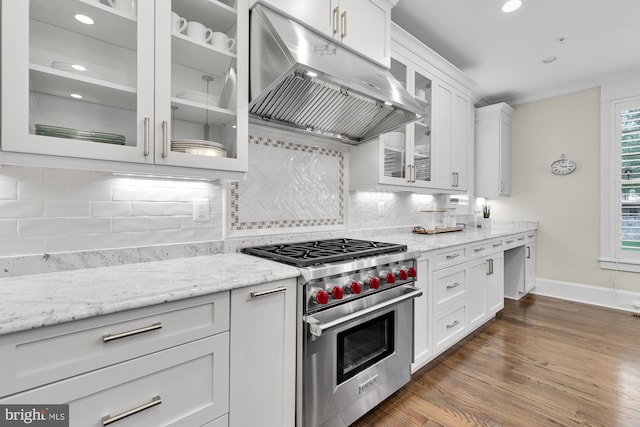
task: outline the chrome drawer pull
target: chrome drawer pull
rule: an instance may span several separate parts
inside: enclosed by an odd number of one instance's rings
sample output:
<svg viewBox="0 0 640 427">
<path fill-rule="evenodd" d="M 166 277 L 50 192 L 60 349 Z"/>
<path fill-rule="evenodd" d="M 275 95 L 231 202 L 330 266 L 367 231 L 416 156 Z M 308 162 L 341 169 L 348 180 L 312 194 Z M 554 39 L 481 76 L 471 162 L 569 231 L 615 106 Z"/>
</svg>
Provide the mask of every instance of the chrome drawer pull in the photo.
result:
<svg viewBox="0 0 640 427">
<path fill-rule="evenodd" d="M 451 323 L 446 325 L 446 328 L 449 329 L 450 329 L 456 326 L 460 323 L 459 321 L 455 320 L 455 321 Z"/>
<path fill-rule="evenodd" d="M 281 287 L 275 288 L 263 291 L 255 292 L 251 292 L 250 294 L 251 298 L 257 298 L 273 294 L 282 292 L 286 292 L 286 288 L 287 287 L 283 286 Z"/>
<path fill-rule="evenodd" d="M 480 252 L 485 250 L 485 248 L 483 247 L 479 248 L 475 248 L 474 251 L 475 252 Z"/>
<path fill-rule="evenodd" d="M 454 254 L 448 255 L 445 257 L 448 259 L 453 259 L 458 257 L 461 255 L 458 253 Z"/>
<path fill-rule="evenodd" d="M 516 240 L 520 241 L 524 240 L 524 237 L 521 237 Z"/>
<path fill-rule="evenodd" d="M 112 423 L 150 408 L 162 403 L 160 396 L 154 396 L 151 401 L 147 403 L 127 411 L 120 414 L 112 417 L 109 415 L 102 417 L 102 425 L 106 426 Z"/>
<path fill-rule="evenodd" d="M 148 326 L 129 331 L 113 334 L 108 334 L 103 336 L 103 342 L 108 342 L 119 339 L 151 331 L 163 328 L 161 322 L 157 322 Z"/>
<path fill-rule="evenodd" d="M 509 240 L 505 243 L 509 244 L 514 242 L 514 240 Z"/>
<path fill-rule="evenodd" d="M 454 283 L 445 287 L 448 289 L 452 289 L 457 287 L 461 285 L 461 283 L 456 282 Z"/>
<path fill-rule="evenodd" d="M 502 243 L 498 243 L 491 245 L 494 247 L 498 247 L 502 245 Z"/>
</svg>

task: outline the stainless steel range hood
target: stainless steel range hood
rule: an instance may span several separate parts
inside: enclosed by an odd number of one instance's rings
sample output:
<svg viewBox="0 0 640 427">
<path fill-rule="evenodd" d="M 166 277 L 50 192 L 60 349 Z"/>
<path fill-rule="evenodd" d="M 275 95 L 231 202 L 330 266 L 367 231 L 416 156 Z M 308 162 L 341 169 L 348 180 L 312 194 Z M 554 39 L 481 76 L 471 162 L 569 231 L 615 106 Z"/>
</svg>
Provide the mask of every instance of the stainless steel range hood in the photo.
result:
<svg viewBox="0 0 640 427">
<path fill-rule="evenodd" d="M 428 105 L 407 92 L 388 70 L 362 57 L 340 43 L 324 36 L 296 21 L 284 16 L 261 3 L 257 3 L 251 10 L 250 57 L 250 97 L 249 112 L 253 122 L 302 131 L 336 139 L 354 145 L 364 142 L 401 125 L 420 119 L 428 110 Z"/>
</svg>

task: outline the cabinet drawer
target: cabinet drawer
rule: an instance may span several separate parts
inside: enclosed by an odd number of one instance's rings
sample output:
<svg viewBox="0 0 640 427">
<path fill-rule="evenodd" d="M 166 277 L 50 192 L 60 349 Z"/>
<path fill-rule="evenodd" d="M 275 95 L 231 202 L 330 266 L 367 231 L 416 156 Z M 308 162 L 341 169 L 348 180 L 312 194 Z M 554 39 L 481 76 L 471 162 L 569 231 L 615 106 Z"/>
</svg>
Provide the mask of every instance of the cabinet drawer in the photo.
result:
<svg viewBox="0 0 640 427">
<path fill-rule="evenodd" d="M 103 427 L 103 421 L 131 411 L 136 413 L 118 421 L 114 427 L 200 426 L 228 413 L 229 349 L 229 332 L 220 334 L 85 374 L 25 392 L 0 400 L 1 404 L 27 404 L 35 402 L 60 403 L 69 403 L 70 427 Z"/>
<path fill-rule="evenodd" d="M 441 267 L 446 265 L 450 265 L 465 260 L 465 247 L 460 247 L 458 248 L 448 249 L 436 253 L 434 260 L 434 267 Z"/>
<path fill-rule="evenodd" d="M 122 312 L 21 332 L 0 337 L 0 357 L 4 365 L 0 373 L 0 397 L 131 359 L 218 333 L 229 329 L 229 291 L 215 294 Z"/>
<path fill-rule="evenodd" d="M 525 238 L 524 234 L 516 234 L 518 235 L 513 235 L 503 238 L 503 242 L 504 248 L 505 250 L 519 246 L 523 246 L 525 242 Z"/>
<path fill-rule="evenodd" d="M 499 250 L 503 247 L 503 243 L 501 239 L 496 240 L 490 240 L 475 244 L 471 245 L 469 249 L 469 253 L 468 257 L 470 258 L 472 257 L 483 256 L 497 250 Z"/>
<path fill-rule="evenodd" d="M 465 298 L 467 288 L 466 269 L 460 268 L 456 266 L 434 272 L 433 292 L 434 306 L 434 313 Z"/>
<path fill-rule="evenodd" d="M 525 243 L 528 243 L 535 242 L 536 238 L 536 233 L 535 231 L 532 231 L 525 233 Z"/>
<path fill-rule="evenodd" d="M 463 336 L 466 328 L 466 305 L 462 303 L 454 306 L 447 310 L 444 310 L 440 313 L 434 316 L 433 334 L 435 351 L 440 352 L 456 342 Z"/>
</svg>

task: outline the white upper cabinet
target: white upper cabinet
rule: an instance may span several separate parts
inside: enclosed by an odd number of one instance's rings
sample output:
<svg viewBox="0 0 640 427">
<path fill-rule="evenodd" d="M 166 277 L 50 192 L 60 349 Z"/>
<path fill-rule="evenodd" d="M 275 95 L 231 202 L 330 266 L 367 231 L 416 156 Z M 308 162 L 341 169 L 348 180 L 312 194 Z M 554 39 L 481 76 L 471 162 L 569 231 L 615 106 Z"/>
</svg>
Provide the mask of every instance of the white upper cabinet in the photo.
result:
<svg viewBox="0 0 640 427">
<path fill-rule="evenodd" d="M 514 109 L 505 103 L 501 103 L 476 109 L 475 114 L 476 178 L 476 195 L 480 197 L 488 197 L 509 196 L 511 191 L 510 168 L 510 155 L 511 119 Z"/>
<path fill-rule="evenodd" d="M 266 0 L 266 2 L 322 33 L 343 43 L 362 55 L 386 67 L 390 67 L 391 21 L 391 10 L 398 0 L 315 0 L 311 1 L 291 0 Z"/>
<path fill-rule="evenodd" d="M 103 2 L 96 0 L 28 0 L 19 2 L 2 0 L 2 161 L 6 163 L 132 172 L 238 178 L 247 170 L 247 95 L 247 45 L 248 19 L 228 5 L 216 0 L 140 0 Z M 192 22 L 187 30 L 182 19 L 178 24 L 178 31 L 172 31 L 172 11 L 189 21 L 201 22 L 201 36 L 196 35 L 198 25 Z M 237 7 L 247 7 L 241 0 Z M 215 43 L 209 38 L 215 33 Z"/>
</svg>

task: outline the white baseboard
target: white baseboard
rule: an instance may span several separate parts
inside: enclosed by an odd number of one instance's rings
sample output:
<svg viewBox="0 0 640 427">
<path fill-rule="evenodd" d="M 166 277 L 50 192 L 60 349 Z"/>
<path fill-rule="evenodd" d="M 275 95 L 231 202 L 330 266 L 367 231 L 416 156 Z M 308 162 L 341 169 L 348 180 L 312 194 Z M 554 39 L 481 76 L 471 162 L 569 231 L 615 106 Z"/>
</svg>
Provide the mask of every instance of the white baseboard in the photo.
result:
<svg viewBox="0 0 640 427">
<path fill-rule="evenodd" d="M 640 313 L 640 292 L 627 291 L 623 290 L 616 290 L 612 288 L 595 286 L 570 282 L 559 281 L 550 279 L 537 278 L 535 287 L 532 291 L 533 294 L 547 296 L 589 304 L 628 311 Z"/>
</svg>

